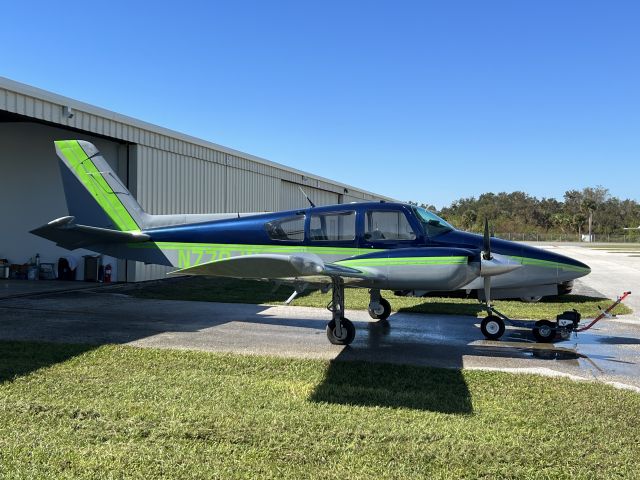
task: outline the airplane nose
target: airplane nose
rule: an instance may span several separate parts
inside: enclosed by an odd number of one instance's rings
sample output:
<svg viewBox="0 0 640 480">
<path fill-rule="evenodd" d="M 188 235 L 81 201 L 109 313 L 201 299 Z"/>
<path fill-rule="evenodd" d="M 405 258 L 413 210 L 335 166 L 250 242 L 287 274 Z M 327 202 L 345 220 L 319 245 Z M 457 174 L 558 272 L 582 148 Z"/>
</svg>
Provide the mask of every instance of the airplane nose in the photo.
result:
<svg viewBox="0 0 640 480">
<path fill-rule="evenodd" d="M 573 260 L 578 267 L 585 270 L 585 275 L 591 273 L 591 268 L 586 264 L 576 260 Z"/>
<path fill-rule="evenodd" d="M 537 263 L 543 266 L 554 267 L 558 281 L 569 281 L 589 274 L 591 271 L 590 267 L 584 263 L 567 256 L 547 250 L 534 247 L 525 247 L 525 255 L 534 258 L 532 265 Z"/>
<path fill-rule="evenodd" d="M 591 272 L 591 268 L 584 263 L 564 255 L 552 253 L 553 261 L 557 263 L 558 271 L 559 280 L 572 280 L 586 275 Z"/>
<path fill-rule="evenodd" d="M 591 271 L 590 267 L 584 263 L 567 256 L 557 254 L 561 259 L 557 262 L 563 264 L 562 268 L 576 271 L 582 273 L 578 276 L 583 276 L 589 274 Z"/>
</svg>

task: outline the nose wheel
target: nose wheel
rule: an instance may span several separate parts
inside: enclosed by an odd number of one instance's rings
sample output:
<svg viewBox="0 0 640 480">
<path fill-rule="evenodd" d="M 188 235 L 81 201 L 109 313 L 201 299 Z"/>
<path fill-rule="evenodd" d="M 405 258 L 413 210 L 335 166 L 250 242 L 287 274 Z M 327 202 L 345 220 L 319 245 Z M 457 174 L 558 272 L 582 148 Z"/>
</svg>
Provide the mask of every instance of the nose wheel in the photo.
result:
<svg viewBox="0 0 640 480">
<path fill-rule="evenodd" d="M 486 338 L 492 340 L 497 340 L 504 334 L 505 330 L 505 324 L 503 320 L 499 317 L 495 315 L 489 315 L 482 320 L 480 327 L 481 331 Z"/>
</svg>

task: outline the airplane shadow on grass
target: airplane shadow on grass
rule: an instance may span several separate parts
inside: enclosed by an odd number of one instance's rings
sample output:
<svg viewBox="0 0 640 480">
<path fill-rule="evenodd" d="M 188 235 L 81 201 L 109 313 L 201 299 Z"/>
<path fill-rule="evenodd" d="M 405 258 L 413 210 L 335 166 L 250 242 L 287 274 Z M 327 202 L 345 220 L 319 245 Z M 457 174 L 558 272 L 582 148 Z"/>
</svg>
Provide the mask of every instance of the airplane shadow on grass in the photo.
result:
<svg viewBox="0 0 640 480">
<path fill-rule="evenodd" d="M 452 414 L 469 414 L 473 412 L 471 395 L 461 370 L 455 369 L 441 369 L 426 367 L 357 361 L 349 361 L 338 359 L 330 362 L 324 379 L 311 394 L 310 400 L 315 402 L 372 407 L 406 408 Z"/>
<path fill-rule="evenodd" d="M 123 344 L 142 340 L 148 346 L 206 349 L 209 343 L 214 351 L 225 338 L 241 344 L 245 331 L 256 342 L 256 336 L 265 335 L 257 341 L 263 346 L 274 344 L 273 354 L 278 354 L 279 331 L 273 327 L 298 327 L 283 332 L 285 342 L 292 336 L 299 342 L 323 353 L 325 346 L 325 320 L 292 318 L 279 314 L 268 314 L 268 306 L 175 301 L 147 301 L 119 295 L 86 292 L 85 291 L 0 302 L 0 384 L 40 369 L 60 363 L 105 344 Z M 355 322 L 358 332 L 354 344 L 344 348 L 328 366 L 325 377 L 309 397 L 310 401 L 352 405 L 418 409 L 453 414 L 471 414 L 473 410 L 471 396 L 462 371 L 464 356 L 558 359 L 577 362 L 580 355 L 568 349 L 543 350 L 543 355 L 536 357 L 537 350 L 529 341 L 527 332 L 514 330 L 500 342 L 485 342 L 476 326 L 478 319 L 471 317 L 427 317 L 415 315 L 396 314 L 387 322 Z M 628 339 L 611 337 L 611 344 L 626 343 Z M 157 335 L 169 334 L 156 343 Z M 326 344 L 326 349 L 336 348 Z"/>
</svg>

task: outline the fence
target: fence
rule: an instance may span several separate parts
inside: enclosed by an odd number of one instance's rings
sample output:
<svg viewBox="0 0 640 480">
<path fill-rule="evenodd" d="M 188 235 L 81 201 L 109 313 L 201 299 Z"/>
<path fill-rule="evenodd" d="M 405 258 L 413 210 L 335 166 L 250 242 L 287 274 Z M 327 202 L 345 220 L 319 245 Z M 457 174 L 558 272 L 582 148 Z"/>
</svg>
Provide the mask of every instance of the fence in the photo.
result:
<svg viewBox="0 0 640 480">
<path fill-rule="evenodd" d="M 560 242 L 588 242 L 588 234 L 583 234 L 582 238 L 576 233 L 572 234 L 550 233 L 517 233 L 510 232 L 506 233 L 495 233 L 493 236 L 507 240 L 520 241 Z M 631 233 L 621 234 L 592 234 L 592 238 L 591 243 L 640 243 L 640 232 L 636 232 L 632 231 Z"/>
</svg>

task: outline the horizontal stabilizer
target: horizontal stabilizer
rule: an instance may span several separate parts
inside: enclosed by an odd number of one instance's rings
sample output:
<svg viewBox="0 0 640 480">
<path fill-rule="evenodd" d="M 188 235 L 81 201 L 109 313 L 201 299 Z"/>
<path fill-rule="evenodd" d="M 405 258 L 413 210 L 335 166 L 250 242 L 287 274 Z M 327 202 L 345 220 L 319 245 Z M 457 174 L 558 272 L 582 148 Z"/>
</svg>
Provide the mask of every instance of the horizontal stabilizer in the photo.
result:
<svg viewBox="0 0 640 480">
<path fill-rule="evenodd" d="M 46 239 L 56 242 L 57 245 L 70 250 L 87 246 L 101 244 L 142 242 L 149 240 L 149 236 L 139 232 L 128 232 L 98 227 L 74 224 L 74 216 L 67 216 L 52 221 L 45 225 L 35 229 L 30 232 Z"/>
</svg>

